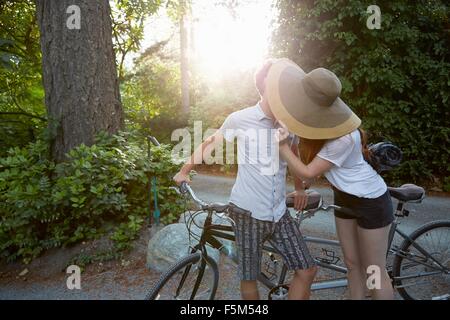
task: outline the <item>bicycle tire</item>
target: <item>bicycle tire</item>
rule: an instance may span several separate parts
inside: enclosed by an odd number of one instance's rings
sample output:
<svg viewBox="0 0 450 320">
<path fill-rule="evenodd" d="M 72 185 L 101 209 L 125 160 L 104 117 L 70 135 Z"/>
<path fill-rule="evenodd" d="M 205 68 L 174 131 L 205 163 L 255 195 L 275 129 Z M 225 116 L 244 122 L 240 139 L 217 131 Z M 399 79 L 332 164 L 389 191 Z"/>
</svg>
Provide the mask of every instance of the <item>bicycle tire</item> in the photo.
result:
<svg viewBox="0 0 450 320">
<path fill-rule="evenodd" d="M 450 220 L 437 220 L 429 223 L 425 224 L 417 229 L 411 233 L 410 237 L 412 241 L 408 239 L 403 240 L 403 241 L 399 247 L 399 251 L 404 252 L 408 252 L 408 249 L 411 245 L 413 241 L 426 232 L 438 228 L 446 227 L 450 228 Z M 396 255 L 393 262 L 392 269 L 392 274 L 393 278 L 399 277 L 402 269 L 401 268 L 402 263 L 404 260 L 404 258 L 398 255 Z M 406 300 L 415 300 L 413 296 L 410 295 L 404 287 L 402 288 L 396 288 L 401 297 Z M 397 285 L 402 283 L 401 279 L 394 282 Z"/>
<path fill-rule="evenodd" d="M 180 271 L 189 266 L 198 262 L 202 259 L 205 259 L 206 264 L 210 266 L 214 276 L 212 289 L 208 300 L 213 300 L 217 291 L 219 274 L 217 264 L 211 257 L 207 256 L 203 256 L 201 252 L 195 252 L 180 259 L 171 266 L 166 272 L 161 275 L 159 279 L 149 291 L 145 297 L 145 300 L 155 300 L 161 290 L 167 283 L 170 279 Z"/>
</svg>

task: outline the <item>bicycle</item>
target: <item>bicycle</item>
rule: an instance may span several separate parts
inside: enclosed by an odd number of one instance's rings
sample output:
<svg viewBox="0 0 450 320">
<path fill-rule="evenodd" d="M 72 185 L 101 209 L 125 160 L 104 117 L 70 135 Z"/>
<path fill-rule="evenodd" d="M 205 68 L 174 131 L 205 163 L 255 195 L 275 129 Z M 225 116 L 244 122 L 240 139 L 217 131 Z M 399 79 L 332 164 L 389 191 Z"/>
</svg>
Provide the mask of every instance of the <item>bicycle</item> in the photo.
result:
<svg viewBox="0 0 450 320">
<path fill-rule="evenodd" d="M 409 212 L 404 205 L 408 203 L 419 203 L 425 198 L 424 188 L 409 184 L 396 188 L 389 187 L 390 196 L 398 200 L 398 204 L 394 214 L 396 218 L 392 225 L 389 236 L 388 255 L 394 255 L 394 261 L 388 272 L 398 293 L 405 299 L 418 299 L 422 298 L 446 300 L 450 299 L 450 252 L 449 248 L 450 220 L 436 220 L 421 226 L 409 235 L 401 231 L 398 227 L 398 218 L 409 216 Z M 219 275 L 217 263 L 209 256 L 206 249 L 207 245 L 222 251 L 224 247 L 218 238 L 233 241 L 232 227 L 233 221 L 227 216 L 228 205 L 219 203 L 207 203 L 198 198 L 189 185 L 184 183 L 179 188 L 181 194 L 189 194 L 200 210 L 207 213 L 201 234 L 197 244 L 191 248 L 191 253 L 174 264 L 163 274 L 147 294 L 145 298 L 149 300 L 162 299 L 178 299 L 182 300 L 205 299 L 214 299 L 218 285 Z M 270 269 L 262 270 L 257 280 L 269 289 L 268 299 L 277 300 L 286 299 L 289 286 L 285 283 L 288 272 L 287 266 L 283 264 L 279 274 Z M 319 290 L 347 287 L 346 268 L 338 264 L 339 260 L 332 251 L 325 251 L 326 257 L 315 257 L 316 264 L 320 267 L 342 273 L 343 277 L 313 283 L 311 290 Z M 308 203 L 303 211 L 297 211 L 296 216 L 299 226 L 303 220 L 313 217 L 318 211 L 328 211 L 335 208 L 353 216 L 352 210 L 334 205 L 324 205 L 321 194 L 311 190 L 308 196 Z M 335 240 L 304 236 L 306 243 L 340 247 L 339 242 Z M 278 261 L 273 257 L 278 253 L 272 247 L 264 244 L 263 250 L 274 264 Z M 442 244 L 440 236 L 437 247 L 429 248 L 430 241 L 436 238 L 438 231 L 442 232 L 446 237 Z M 213 214 L 223 219 L 230 221 L 231 225 L 213 224 Z M 393 245 L 393 240 L 396 233 L 404 240 L 399 246 Z M 408 282 L 415 279 L 428 280 L 415 287 L 415 283 Z M 293 207 L 293 199 L 287 198 L 287 207 Z M 194 220 L 196 215 L 192 215 L 190 223 Z M 432 282 L 433 277 L 438 278 Z M 190 224 L 188 228 L 190 233 Z"/>
</svg>

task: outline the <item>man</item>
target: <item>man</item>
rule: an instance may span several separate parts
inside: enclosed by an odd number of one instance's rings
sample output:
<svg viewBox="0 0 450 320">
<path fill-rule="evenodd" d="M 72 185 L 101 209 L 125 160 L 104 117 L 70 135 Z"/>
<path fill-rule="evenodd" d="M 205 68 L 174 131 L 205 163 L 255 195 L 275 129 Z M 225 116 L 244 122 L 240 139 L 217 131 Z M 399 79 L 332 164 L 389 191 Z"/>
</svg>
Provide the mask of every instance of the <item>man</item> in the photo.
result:
<svg viewBox="0 0 450 320">
<path fill-rule="evenodd" d="M 268 61 L 255 75 L 255 84 L 262 99 L 254 106 L 235 112 L 228 116 L 221 127 L 215 134 L 208 138 L 195 150 L 190 159 L 174 178 L 175 183 L 189 182 L 189 174 L 196 163 L 200 163 L 224 139 L 231 143 L 237 137 L 238 155 L 238 174 L 230 198 L 230 216 L 235 222 L 235 230 L 239 273 L 241 281 L 241 295 L 243 299 L 254 300 L 259 299 L 259 295 L 256 280 L 261 268 L 262 244 L 267 240 L 280 253 L 290 270 L 294 270 L 294 275 L 289 291 L 288 299 L 308 299 L 310 295 L 310 288 L 316 273 L 317 269 L 295 221 L 290 215 L 286 207 L 286 162 L 278 158 L 278 143 L 273 140 L 277 125 L 276 120 L 270 108 L 265 91 L 266 86 L 265 81 L 273 61 Z M 303 183 L 299 178 L 295 178 L 295 207 L 301 210 L 306 204 L 306 197 Z M 298 147 L 295 136 L 291 136 L 291 146 L 294 153 L 298 154 Z M 248 214 L 239 213 L 232 211 L 234 206 L 244 209 Z M 256 157 L 249 149 L 258 150 Z"/>
</svg>

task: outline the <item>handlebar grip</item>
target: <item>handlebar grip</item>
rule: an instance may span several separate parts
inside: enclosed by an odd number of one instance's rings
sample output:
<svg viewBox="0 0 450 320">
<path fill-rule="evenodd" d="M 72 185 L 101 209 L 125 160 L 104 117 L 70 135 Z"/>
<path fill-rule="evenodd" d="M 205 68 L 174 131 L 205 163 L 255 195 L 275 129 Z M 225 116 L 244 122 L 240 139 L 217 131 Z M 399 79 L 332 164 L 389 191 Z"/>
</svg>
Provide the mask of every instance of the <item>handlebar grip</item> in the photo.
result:
<svg viewBox="0 0 450 320">
<path fill-rule="evenodd" d="M 313 190 L 309 190 L 307 193 L 308 196 L 307 201 L 306 207 L 302 209 L 305 210 L 318 209 L 321 204 L 322 197 L 319 193 Z M 294 197 L 290 196 L 286 198 L 286 206 L 291 208 L 294 207 Z"/>
<path fill-rule="evenodd" d="M 180 192 L 184 194 L 188 192 L 188 183 L 184 181 L 180 184 L 179 190 L 180 188 Z"/>
</svg>

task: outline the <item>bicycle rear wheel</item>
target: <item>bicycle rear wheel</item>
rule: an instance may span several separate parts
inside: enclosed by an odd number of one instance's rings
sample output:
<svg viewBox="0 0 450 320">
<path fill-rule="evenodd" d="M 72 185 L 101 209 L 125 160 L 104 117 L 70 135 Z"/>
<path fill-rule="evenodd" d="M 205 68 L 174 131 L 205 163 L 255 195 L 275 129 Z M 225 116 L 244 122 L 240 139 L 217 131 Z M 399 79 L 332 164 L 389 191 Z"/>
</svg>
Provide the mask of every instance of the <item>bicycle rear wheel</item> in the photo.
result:
<svg viewBox="0 0 450 320">
<path fill-rule="evenodd" d="M 400 246 L 393 263 L 393 275 L 398 292 L 404 299 L 411 300 L 450 299 L 450 220 L 441 220 L 429 223 L 419 228 L 410 235 L 411 240 L 405 239 Z M 428 257 L 419 251 L 413 244 L 416 243 L 441 264 L 444 268 L 441 267 Z M 410 277 L 406 279 L 402 277 Z"/>
<path fill-rule="evenodd" d="M 203 256 L 201 252 L 195 252 L 179 260 L 162 275 L 145 297 L 146 300 L 213 300 L 217 290 L 219 274 L 216 262 L 211 258 L 207 256 Z"/>
</svg>

